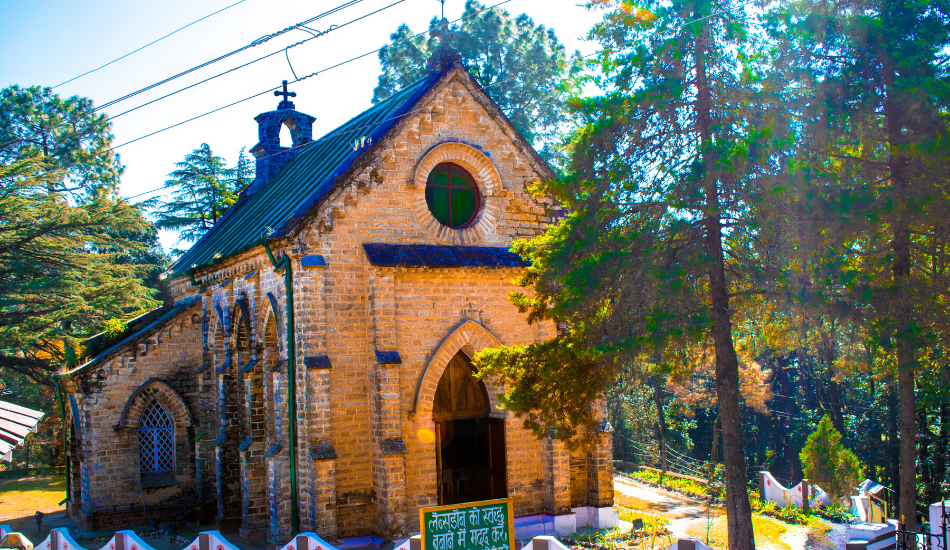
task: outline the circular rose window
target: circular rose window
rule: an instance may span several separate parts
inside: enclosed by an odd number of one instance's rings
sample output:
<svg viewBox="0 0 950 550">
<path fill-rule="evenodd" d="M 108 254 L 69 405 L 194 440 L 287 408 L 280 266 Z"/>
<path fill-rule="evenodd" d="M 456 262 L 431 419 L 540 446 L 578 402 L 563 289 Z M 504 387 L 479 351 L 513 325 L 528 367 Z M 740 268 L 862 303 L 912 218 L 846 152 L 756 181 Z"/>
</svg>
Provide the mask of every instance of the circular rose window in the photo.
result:
<svg viewBox="0 0 950 550">
<path fill-rule="evenodd" d="M 469 173 L 457 165 L 450 163 L 442 163 L 433 168 L 428 177 L 425 190 L 426 203 L 430 212 L 441 224 L 453 228 L 463 228 L 471 224 L 475 219 L 478 213 L 481 199 L 479 190 L 474 180 Z"/>
</svg>

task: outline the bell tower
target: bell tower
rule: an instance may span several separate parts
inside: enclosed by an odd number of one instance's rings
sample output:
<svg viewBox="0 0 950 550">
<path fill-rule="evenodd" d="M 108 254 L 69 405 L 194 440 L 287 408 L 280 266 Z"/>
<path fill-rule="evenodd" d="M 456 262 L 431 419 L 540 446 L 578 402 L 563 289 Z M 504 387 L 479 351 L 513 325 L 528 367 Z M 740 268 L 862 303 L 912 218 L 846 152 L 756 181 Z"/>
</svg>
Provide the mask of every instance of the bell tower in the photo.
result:
<svg viewBox="0 0 950 550">
<path fill-rule="evenodd" d="M 315 117 L 295 110 L 295 105 L 289 98 L 296 97 L 296 93 L 287 91 L 288 82 L 284 79 L 281 90 L 275 91 L 274 95 L 283 97 L 276 110 L 262 113 L 254 118 L 258 123 L 259 143 L 250 150 L 256 160 L 255 180 L 248 189 L 248 194 L 252 194 L 263 185 L 274 177 L 304 146 L 312 141 L 312 127 Z M 285 125 L 291 136 L 291 144 L 281 144 L 280 139 L 281 130 Z"/>
</svg>

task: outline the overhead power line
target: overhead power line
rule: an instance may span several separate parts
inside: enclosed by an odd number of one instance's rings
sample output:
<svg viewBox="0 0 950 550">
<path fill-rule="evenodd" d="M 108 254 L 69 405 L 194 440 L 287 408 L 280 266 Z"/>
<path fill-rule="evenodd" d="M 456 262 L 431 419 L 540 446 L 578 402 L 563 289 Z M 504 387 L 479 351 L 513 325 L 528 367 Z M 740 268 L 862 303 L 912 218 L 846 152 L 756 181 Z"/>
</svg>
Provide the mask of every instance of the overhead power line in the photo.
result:
<svg viewBox="0 0 950 550">
<path fill-rule="evenodd" d="M 178 93 L 200 85 L 268 58 L 293 48 L 320 37 L 332 31 L 337 30 L 392 7 L 405 1 L 406 0 L 397 0 L 397 1 L 374 11 L 349 21 L 340 25 L 333 25 L 325 31 L 320 31 L 313 36 L 243 64 L 167 94 L 112 116 L 108 118 L 111 120 L 123 115 L 172 96 Z"/>
<path fill-rule="evenodd" d="M 54 89 L 97 71 L 146 48 L 177 33 L 182 30 L 191 26 L 205 19 L 209 18 L 230 8 L 242 3 L 247 0 L 240 0 L 214 12 L 189 23 L 147 44 L 102 65 L 65 81 L 52 87 Z"/>
<path fill-rule="evenodd" d="M 301 29 L 315 21 L 363 1 L 364 0 L 351 0 L 304 21 L 273 33 L 260 37 L 249 44 L 172 76 L 121 97 L 97 106 L 96 110 L 103 109 L 186 75 L 241 52 L 259 45 L 293 30 Z M 303 42 L 316 38 L 314 35 Z"/>
<path fill-rule="evenodd" d="M 276 90 L 281 87 L 272 87 L 244 98 L 206 112 L 188 119 L 114 146 L 108 150 L 113 150 L 138 141 L 203 117 L 229 107 L 245 102 L 249 100 Z M 288 84 L 296 83 L 319 75 L 325 72 L 342 66 L 378 52 L 382 47 L 373 50 L 320 70 L 288 82 Z M 474 15 L 494 8 L 513 0 L 504 0 L 471 15 Z M 429 33 L 425 31 L 416 34 L 412 38 Z M 449 23 L 455 23 L 465 18 L 461 17 Z M 399 0 L 400 3 L 405 0 Z"/>
<path fill-rule="evenodd" d="M 196 86 L 207 82 L 225 74 L 232 72 L 279 53 L 287 49 L 298 46 L 329 32 L 343 27 L 405 1 L 401 0 L 370 13 L 350 21 L 341 25 L 333 25 L 328 29 L 318 34 L 314 34 L 313 30 L 305 26 L 305 24 L 355 4 L 363 0 L 351 0 L 346 3 L 305 21 L 276 33 L 263 37 L 254 42 L 261 43 L 266 38 L 276 36 L 285 32 L 289 29 L 302 28 L 314 35 L 309 38 L 234 68 L 166 95 L 113 116 L 104 118 L 99 124 L 100 127 L 107 125 L 111 120 L 117 117 L 128 113 Z M 241 50 L 234 50 L 236 51 L 225 55 L 175 76 L 149 86 L 138 91 L 118 99 L 99 106 L 94 109 L 96 111 L 138 94 L 167 82 L 219 60 L 229 56 Z M 168 127 L 160 131 L 172 128 L 184 123 L 201 117 L 221 109 L 221 107 L 198 116 Z M 23 138 L 15 138 L 0 144 L 1 149 L 23 140 Z M 225 106 L 228 107 L 250 99 L 267 92 L 262 92 Z M 66 133 L 64 136 L 77 135 L 83 132 Z M 123 145 L 136 141 L 143 138 L 138 138 L 122 144 Z M 253 44 L 242 48 L 242 50 L 252 46 L 257 44 Z M 158 132 L 153 132 L 144 138 Z M 110 148 L 110 150 L 114 149 L 119 146 Z"/>
</svg>

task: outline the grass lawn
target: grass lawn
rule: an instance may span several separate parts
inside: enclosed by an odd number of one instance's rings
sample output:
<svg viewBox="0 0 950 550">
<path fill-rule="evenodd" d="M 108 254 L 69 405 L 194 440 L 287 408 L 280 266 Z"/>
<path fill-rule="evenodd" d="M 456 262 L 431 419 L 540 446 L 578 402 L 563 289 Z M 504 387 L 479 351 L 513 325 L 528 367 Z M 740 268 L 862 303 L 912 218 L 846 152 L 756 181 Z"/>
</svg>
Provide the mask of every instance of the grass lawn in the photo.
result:
<svg viewBox="0 0 950 550">
<path fill-rule="evenodd" d="M 787 544 L 779 539 L 788 529 L 787 524 L 767 517 L 753 515 L 752 519 L 756 548 L 776 548 L 784 550 L 791 550 Z M 728 549 L 727 522 L 727 516 L 723 515 L 713 519 L 709 527 L 709 546 L 715 549 Z M 690 536 L 695 537 L 705 542 L 707 535 L 707 526 L 705 521 L 700 524 L 690 527 L 687 532 Z"/>
<path fill-rule="evenodd" d="M 66 484 L 64 476 L 38 476 L 5 481 L 0 486 L 0 524 L 10 523 L 15 530 L 26 528 L 26 524 L 22 526 L 11 524 L 15 520 L 21 520 L 16 523 L 23 523 L 23 517 L 32 522 L 32 517 L 37 510 L 47 514 L 64 510 L 65 506 L 58 505 L 66 496 Z M 30 532 L 35 531 L 35 526 L 30 526 Z"/>
</svg>

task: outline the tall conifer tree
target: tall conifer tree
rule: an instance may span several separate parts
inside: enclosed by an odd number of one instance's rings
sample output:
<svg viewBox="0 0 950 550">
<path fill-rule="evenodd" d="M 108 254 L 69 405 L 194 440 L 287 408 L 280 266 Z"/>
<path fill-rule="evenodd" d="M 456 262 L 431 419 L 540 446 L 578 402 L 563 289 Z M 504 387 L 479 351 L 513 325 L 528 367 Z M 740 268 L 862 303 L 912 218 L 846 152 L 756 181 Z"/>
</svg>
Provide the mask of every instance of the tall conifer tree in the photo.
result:
<svg viewBox="0 0 950 550">
<path fill-rule="evenodd" d="M 230 205 L 236 201 L 241 190 L 251 181 L 252 175 L 251 163 L 242 149 L 236 168 L 227 168 L 225 158 L 214 155 L 208 144 L 204 143 L 185 157 L 168 176 L 164 187 L 171 191 L 171 200 L 161 204 L 153 212 L 158 228 L 179 231 L 179 242 L 195 242 L 214 226 Z"/>
<path fill-rule="evenodd" d="M 895 360 L 899 401 L 899 519 L 913 525 L 917 520 L 916 477 L 915 376 L 920 367 L 920 352 L 944 314 L 940 304 L 947 296 L 946 254 L 948 205 L 947 101 L 948 95 L 944 51 L 950 43 L 950 3 L 943 0 L 878 0 L 870 2 L 832 2 L 807 0 L 779 3 L 769 19 L 771 35 L 778 45 L 776 62 L 778 85 L 796 91 L 783 96 L 790 125 L 798 130 L 799 149 L 789 166 L 790 181 L 797 191 L 789 217 L 805 227 L 799 245 L 803 255 L 813 254 L 812 267 L 801 270 L 803 279 L 810 279 L 814 290 L 803 293 L 807 301 L 831 303 L 835 310 L 863 324 L 867 335 Z"/>
<path fill-rule="evenodd" d="M 554 427 L 570 433 L 570 424 L 593 419 L 590 403 L 613 381 L 616 371 L 642 355 L 662 354 L 665 361 L 684 348 L 714 365 L 724 456 L 729 543 L 732 550 L 754 548 L 740 412 L 739 357 L 733 337 L 736 302 L 766 289 L 775 273 L 757 239 L 759 178 L 772 167 L 763 160 L 758 126 L 767 124 L 757 102 L 756 67 L 744 53 L 752 50 L 743 3 L 715 0 L 678 0 L 612 8 L 591 33 L 604 47 L 595 65 L 602 74 L 593 81 L 605 94 L 571 102 L 580 126 L 569 144 L 571 159 L 567 179 L 544 187 L 569 209 L 565 220 L 537 239 L 515 243 L 516 249 L 534 262 L 519 282 L 534 292 L 513 297 L 531 321 L 548 318 L 563 322 L 561 334 L 553 341 L 480 353 L 482 376 L 499 375 L 510 390 L 504 401 L 509 408 L 527 416 L 528 424 L 537 430 Z"/>
</svg>

